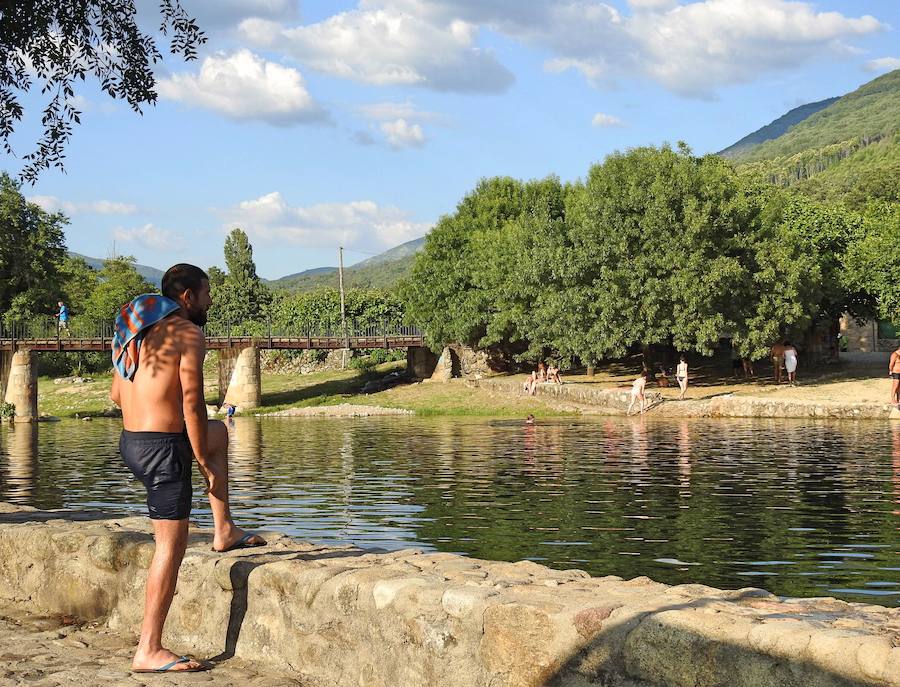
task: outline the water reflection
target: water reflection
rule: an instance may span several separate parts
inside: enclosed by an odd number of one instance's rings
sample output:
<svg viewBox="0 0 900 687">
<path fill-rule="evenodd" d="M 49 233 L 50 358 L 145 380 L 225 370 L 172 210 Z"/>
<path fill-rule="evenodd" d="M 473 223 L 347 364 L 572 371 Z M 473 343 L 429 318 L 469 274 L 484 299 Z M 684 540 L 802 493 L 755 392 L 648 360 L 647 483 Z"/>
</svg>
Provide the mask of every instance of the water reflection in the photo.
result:
<svg viewBox="0 0 900 687">
<path fill-rule="evenodd" d="M 414 546 L 507 560 L 532 559 L 557 567 L 579 567 L 595 574 L 646 575 L 670 583 L 699 582 L 721 587 L 762 586 L 778 593 L 800 596 L 827 595 L 899 606 L 900 427 L 869 423 L 697 420 L 638 417 L 544 420 L 528 426 L 523 421 L 383 418 L 345 420 L 236 418 L 230 425 L 230 456 L 235 515 L 250 526 L 278 529 L 307 539 L 391 548 Z M 143 513 L 143 494 L 115 453 L 120 426 L 112 420 L 85 424 L 71 422 L 0 429 L 0 498 L 42 507 L 122 505 Z M 208 507 L 197 488 L 194 514 L 204 525 L 210 522 Z"/>
<path fill-rule="evenodd" d="M 13 503 L 22 504 L 29 504 L 32 498 L 38 473 L 37 449 L 38 445 L 38 429 L 35 423 L 16 423 L 6 434 L 6 446 L 7 462 L 6 469 L 7 479 L 6 500 Z"/>
</svg>

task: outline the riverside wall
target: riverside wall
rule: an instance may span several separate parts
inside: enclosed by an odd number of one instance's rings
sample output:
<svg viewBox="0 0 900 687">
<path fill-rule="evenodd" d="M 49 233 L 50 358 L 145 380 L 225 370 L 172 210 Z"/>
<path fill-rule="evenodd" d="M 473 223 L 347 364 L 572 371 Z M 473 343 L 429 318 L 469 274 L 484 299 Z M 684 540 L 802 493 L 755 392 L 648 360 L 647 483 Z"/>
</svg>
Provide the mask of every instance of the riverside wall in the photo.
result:
<svg viewBox="0 0 900 687">
<path fill-rule="evenodd" d="M 530 562 L 507 563 L 411 550 L 388 552 L 316 545 L 273 534 L 267 547 L 222 554 L 210 552 L 211 533 L 193 528 L 164 638 L 174 649 L 203 657 L 235 657 L 298 677 L 303 686 L 419 687 L 440 686 L 530 687 L 540 685 L 650 687 L 675 686 L 784 687 L 900 686 L 900 610 L 824 599 L 781 599 L 755 588 L 725 591 L 699 585 L 664 586 L 647 578 L 592 577 L 579 570 L 558 571 Z M 136 633 L 141 619 L 144 583 L 154 547 L 146 519 L 73 512 L 45 512 L 0 503 L 0 601 L 35 614 L 56 614 L 96 621 L 122 634 Z"/>
<path fill-rule="evenodd" d="M 687 399 L 682 401 L 671 399 L 653 401 L 654 390 L 650 389 L 647 396 L 651 401 L 650 413 L 655 416 L 669 417 L 794 418 L 869 419 L 900 418 L 900 413 L 887 404 L 859 403 L 824 401 L 818 402 L 788 399 L 762 398 L 728 393 L 703 399 Z M 589 406 L 590 411 L 602 414 L 619 415 L 625 414 L 630 401 L 630 389 L 598 388 L 589 384 L 567 383 L 561 385 L 544 383 L 538 386 L 536 395 L 564 405 Z M 507 395 L 523 395 L 521 380 L 498 377 L 468 383 Z"/>
</svg>

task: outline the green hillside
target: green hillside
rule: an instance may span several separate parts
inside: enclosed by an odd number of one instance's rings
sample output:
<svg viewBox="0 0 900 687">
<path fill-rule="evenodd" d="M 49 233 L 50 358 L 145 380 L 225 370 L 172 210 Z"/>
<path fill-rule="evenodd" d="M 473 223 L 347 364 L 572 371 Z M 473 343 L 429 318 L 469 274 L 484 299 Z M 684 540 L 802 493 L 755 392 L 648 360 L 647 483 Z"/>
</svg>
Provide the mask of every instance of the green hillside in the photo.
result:
<svg viewBox="0 0 900 687">
<path fill-rule="evenodd" d="M 735 159 L 748 154 L 752 149 L 765 142 L 779 137 L 786 133 L 789 129 L 837 101 L 840 98 L 835 97 L 803 105 L 791 110 L 769 124 L 746 136 L 717 154 L 730 159 Z"/>
<path fill-rule="evenodd" d="M 763 179 L 776 185 L 793 187 L 807 195 L 821 200 L 842 201 L 853 207 L 860 207 L 873 197 L 900 203 L 900 70 L 896 70 L 870 82 L 795 125 L 782 135 L 736 154 L 732 157 L 744 173 L 758 175 Z"/>
<path fill-rule="evenodd" d="M 416 253 L 421 249 L 425 241 L 424 237 L 402 244 L 345 269 L 344 276 L 345 288 L 392 289 L 398 282 L 410 273 Z M 337 268 L 317 268 L 271 281 L 267 284 L 273 288 L 282 288 L 292 291 L 309 291 L 321 288 L 336 288 L 338 284 Z"/>
<path fill-rule="evenodd" d="M 830 106 L 814 114 L 791 128 L 783 135 L 759 145 L 734 158 L 740 162 L 749 162 L 789 156 L 812 149 L 817 149 L 833 144 L 844 143 L 856 140 L 862 143 L 888 135 L 900 129 L 900 70 L 895 70 L 864 85 L 855 91 L 842 97 Z"/>
</svg>

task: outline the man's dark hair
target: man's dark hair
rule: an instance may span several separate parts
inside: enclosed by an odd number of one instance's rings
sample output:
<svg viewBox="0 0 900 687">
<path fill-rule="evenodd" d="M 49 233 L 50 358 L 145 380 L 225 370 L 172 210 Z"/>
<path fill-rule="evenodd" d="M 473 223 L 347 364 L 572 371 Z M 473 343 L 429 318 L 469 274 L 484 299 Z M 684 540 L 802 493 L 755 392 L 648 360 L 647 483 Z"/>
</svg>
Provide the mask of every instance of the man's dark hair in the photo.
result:
<svg viewBox="0 0 900 687">
<path fill-rule="evenodd" d="M 176 300 L 186 289 L 195 292 L 199 290 L 204 280 L 208 281 L 209 277 L 203 270 L 193 265 L 182 263 L 173 266 L 168 269 L 163 277 L 161 284 L 162 294 L 171 299 Z"/>
</svg>

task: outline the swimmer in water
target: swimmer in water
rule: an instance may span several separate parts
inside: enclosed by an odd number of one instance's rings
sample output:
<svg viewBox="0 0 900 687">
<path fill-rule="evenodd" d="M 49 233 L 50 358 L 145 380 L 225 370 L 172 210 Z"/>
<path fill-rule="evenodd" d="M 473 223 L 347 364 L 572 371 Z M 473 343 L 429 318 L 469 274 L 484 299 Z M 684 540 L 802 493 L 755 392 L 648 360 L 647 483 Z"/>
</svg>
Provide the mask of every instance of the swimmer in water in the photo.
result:
<svg viewBox="0 0 900 687">
<path fill-rule="evenodd" d="M 534 425 L 535 423 L 535 419 L 533 415 L 534 414 L 529 414 L 525 420 L 525 424 L 528 425 Z"/>
</svg>

